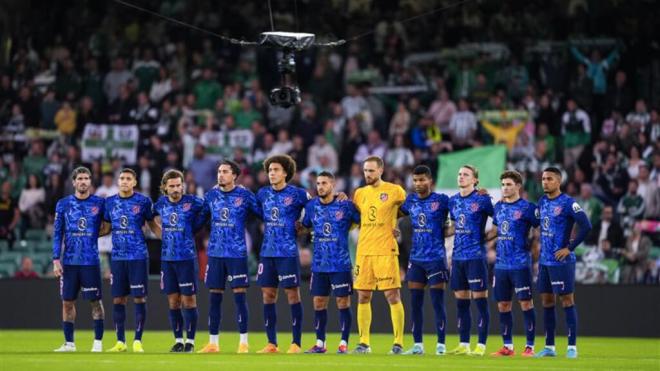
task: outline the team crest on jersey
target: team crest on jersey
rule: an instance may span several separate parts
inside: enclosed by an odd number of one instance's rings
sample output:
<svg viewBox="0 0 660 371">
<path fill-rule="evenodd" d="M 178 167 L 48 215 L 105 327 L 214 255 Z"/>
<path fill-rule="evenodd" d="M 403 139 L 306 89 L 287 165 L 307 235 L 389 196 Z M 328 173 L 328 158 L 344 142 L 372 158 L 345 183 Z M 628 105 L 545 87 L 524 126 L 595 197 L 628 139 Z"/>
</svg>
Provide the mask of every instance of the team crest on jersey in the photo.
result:
<svg viewBox="0 0 660 371">
<path fill-rule="evenodd" d="M 560 215 L 562 212 L 562 207 L 560 206 L 556 206 L 553 211 L 556 216 Z"/>
<path fill-rule="evenodd" d="M 292 204 L 293 202 L 293 198 L 289 196 L 287 197 L 285 197 L 283 201 L 284 205 L 288 206 Z"/>
<path fill-rule="evenodd" d="M 431 205 L 431 211 L 437 211 L 439 208 L 439 202 L 432 202 Z"/>
<path fill-rule="evenodd" d="M 479 206 L 478 203 L 472 203 L 470 206 L 471 211 L 476 212 L 479 210 Z"/>
<path fill-rule="evenodd" d="M 133 215 L 134 214 L 139 214 L 140 210 L 140 206 L 138 205 L 134 205 L 132 208 Z"/>
<path fill-rule="evenodd" d="M 185 213 L 185 211 L 189 211 L 191 208 L 191 203 L 184 203 L 182 209 Z"/>
<path fill-rule="evenodd" d="M 93 215 L 97 215 L 99 211 L 99 208 L 97 206 L 93 206 L 91 209 L 92 216 Z"/>
<path fill-rule="evenodd" d="M 515 220 L 517 220 L 521 218 L 522 216 L 522 212 L 518 210 L 516 210 L 513 214 L 514 221 Z"/>
<path fill-rule="evenodd" d="M 379 198 L 382 202 L 386 202 L 388 199 L 388 194 L 386 193 L 381 193 Z"/>
<path fill-rule="evenodd" d="M 234 200 L 234 206 L 238 207 L 242 205 L 243 201 L 243 199 L 239 197 Z"/>
<path fill-rule="evenodd" d="M 343 211 L 340 210 L 335 213 L 335 218 L 336 220 L 340 220 L 342 219 L 344 215 Z"/>
</svg>

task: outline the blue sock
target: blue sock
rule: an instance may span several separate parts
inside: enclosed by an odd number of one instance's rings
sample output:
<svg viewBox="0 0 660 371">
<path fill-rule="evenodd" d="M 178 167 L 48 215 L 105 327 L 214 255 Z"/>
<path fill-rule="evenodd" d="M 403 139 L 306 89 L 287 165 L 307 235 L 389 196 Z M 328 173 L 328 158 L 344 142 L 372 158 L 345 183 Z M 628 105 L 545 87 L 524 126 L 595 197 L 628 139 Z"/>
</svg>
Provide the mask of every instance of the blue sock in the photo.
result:
<svg viewBox="0 0 660 371">
<path fill-rule="evenodd" d="M 169 318 L 175 339 L 183 339 L 183 317 L 180 309 L 169 309 Z"/>
<path fill-rule="evenodd" d="M 299 346 L 301 346 L 302 325 L 303 315 L 303 309 L 300 302 L 291 305 L 292 328 L 292 332 L 293 342 Z"/>
<path fill-rule="evenodd" d="M 248 332 L 248 309 L 246 301 L 246 293 L 241 292 L 239 293 L 234 293 L 234 299 L 236 307 L 236 311 L 237 321 L 239 329 L 239 333 L 243 334 Z"/>
<path fill-rule="evenodd" d="M 488 334 L 490 317 L 487 298 L 479 298 L 475 300 L 479 313 L 478 336 L 478 343 L 485 345 L 487 340 Z"/>
<path fill-rule="evenodd" d="M 146 321 L 146 303 L 135 303 L 135 340 L 141 341 L 145 323 Z"/>
<path fill-rule="evenodd" d="M 350 308 L 339 309 L 340 315 L 341 335 L 341 339 L 348 343 L 350 333 L 352 324 L 352 313 Z"/>
<path fill-rule="evenodd" d="M 423 321 L 423 313 L 424 293 L 424 289 L 410 289 L 412 314 L 412 328 L 413 338 L 415 343 L 422 343 Z"/>
<path fill-rule="evenodd" d="M 223 297 L 223 293 L 210 292 L 210 301 L 208 325 L 209 325 L 209 335 L 218 335 L 221 318 L 221 305 Z"/>
<path fill-rule="evenodd" d="M 555 346 L 555 328 L 556 324 L 555 317 L 555 310 L 554 306 L 552 307 L 544 307 L 544 323 L 546 339 L 546 346 Z"/>
<path fill-rule="evenodd" d="M 439 288 L 430 288 L 430 295 L 433 308 L 435 313 L 437 338 L 437 343 L 444 344 L 445 342 L 446 328 L 445 330 L 446 320 L 446 313 L 444 303 L 444 290 Z"/>
<path fill-rule="evenodd" d="M 264 317 L 267 336 L 268 342 L 272 344 L 277 345 L 276 323 L 277 321 L 276 311 L 275 304 L 264 304 Z"/>
<path fill-rule="evenodd" d="M 525 327 L 527 341 L 526 345 L 530 346 L 534 346 L 535 340 L 536 317 L 534 308 L 524 311 L 523 311 Z"/>
<path fill-rule="evenodd" d="M 104 320 L 102 319 L 95 319 L 94 322 L 94 328 L 95 340 L 102 340 L 104 332 Z"/>
<path fill-rule="evenodd" d="M 65 340 L 67 342 L 74 342 L 74 324 L 73 322 L 63 321 L 62 323 Z"/>
<path fill-rule="evenodd" d="M 577 328 L 577 322 L 578 320 L 575 305 L 572 306 L 564 308 L 566 319 L 566 323 L 568 331 L 568 346 L 576 346 Z"/>
<path fill-rule="evenodd" d="M 470 307 L 470 299 L 456 299 L 457 307 L 458 326 L 460 341 L 462 343 L 469 343 L 470 341 L 471 318 Z"/>
<path fill-rule="evenodd" d="M 183 311 L 184 322 L 186 327 L 186 340 L 194 340 L 196 331 L 198 316 L 198 312 L 196 307 L 194 308 L 184 308 Z"/>
<path fill-rule="evenodd" d="M 500 312 L 499 317 L 500 315 L 500 326 L 504 345 L 513 344 L 512 335 L 513 317 L 511 311 L 506 312 Z"/>
<path fill-rule="evenodd" d="M 115 327 L 116 332 L 117 340 L 126 343 L 125 336 L 125 329 L 126 309 L 126 305 L 122 304 L 113 304 L 113 319 Z"/>
<path fill-rule="evenodd" d="M 328 315 L 327 309 L 322 310 L 315 310 L 315 320 L 314 320 L 317 339 L 325 342 L 326 338 L 327 313 Z"/>
</svg>

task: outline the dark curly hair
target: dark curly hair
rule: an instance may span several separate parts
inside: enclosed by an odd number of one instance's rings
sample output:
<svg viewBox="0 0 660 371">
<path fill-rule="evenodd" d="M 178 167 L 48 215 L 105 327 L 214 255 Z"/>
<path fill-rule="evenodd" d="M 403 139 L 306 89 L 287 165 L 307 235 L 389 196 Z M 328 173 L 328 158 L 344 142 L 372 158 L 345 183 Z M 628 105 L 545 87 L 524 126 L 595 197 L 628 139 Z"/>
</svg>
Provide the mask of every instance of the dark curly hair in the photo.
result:
<svg viewBox="0 0 660 371">
<path fill-rule="evenodd" d="M 265 170 L 267 174 L 269 169 L 270 164 L 275 163 L 279 164 L 283 167 L 284 171 L 287 174 L 284 182 L 288 183 L 295 175 L 296 171 L 296 163 L 294 159 L 288 155 L 273 155 L 265 160 L 263 164 L 264 171 Z"/>
</svg>

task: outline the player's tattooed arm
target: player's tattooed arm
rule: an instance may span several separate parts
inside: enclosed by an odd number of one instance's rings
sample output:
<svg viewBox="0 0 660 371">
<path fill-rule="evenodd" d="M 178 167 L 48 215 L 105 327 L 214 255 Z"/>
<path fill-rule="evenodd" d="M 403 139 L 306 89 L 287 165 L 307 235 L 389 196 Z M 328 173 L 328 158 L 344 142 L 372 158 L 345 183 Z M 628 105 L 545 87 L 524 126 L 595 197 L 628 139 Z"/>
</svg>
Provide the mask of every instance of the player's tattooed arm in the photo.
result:
<svg viewBox="0 0 660 371">
<path fill-rule="evenodd" d="M 104 319 L 105 315 L 104 313 L 104 309 L 101 300 L 91 301 L 92 315 L 93 319 L 95 320 Z"/>
<path fill-rule="evenodd" d="M 153 221 L 148 221 L 148 224 L 151 230 L 158 238 L 162 239 L 162 222 L 160 216 L 155 216 Z"/>
<path fill-rule="evenodd" d="M 111 231 L 111 224 L 105 221 L 103 221 L 99 230 L 99 237 L 108 235 Z"/>
<path fill-rule="evenodd" d="M 455 233 L 455 227 L 451 220 L 447 220 L 447 221 L 444 227 L 444 236 L 447 237 L 453 236 Z"/>
</svg>

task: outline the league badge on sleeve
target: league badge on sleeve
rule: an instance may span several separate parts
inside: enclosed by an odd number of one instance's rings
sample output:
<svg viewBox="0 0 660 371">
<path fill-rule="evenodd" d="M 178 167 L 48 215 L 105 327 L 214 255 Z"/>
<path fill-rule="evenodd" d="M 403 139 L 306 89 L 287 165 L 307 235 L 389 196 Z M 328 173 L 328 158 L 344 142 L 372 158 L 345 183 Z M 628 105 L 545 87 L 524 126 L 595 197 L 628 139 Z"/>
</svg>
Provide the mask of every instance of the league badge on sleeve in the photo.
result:
<svg viewBox="0 0 660 371">
<path fill-rule="evenodd" d="M 580 205 L 576 202 L 575 201 L 572 205 L 572 209 L 574 213 L 577 213 L 583 211 Z"/>
</svg>

